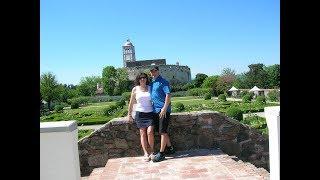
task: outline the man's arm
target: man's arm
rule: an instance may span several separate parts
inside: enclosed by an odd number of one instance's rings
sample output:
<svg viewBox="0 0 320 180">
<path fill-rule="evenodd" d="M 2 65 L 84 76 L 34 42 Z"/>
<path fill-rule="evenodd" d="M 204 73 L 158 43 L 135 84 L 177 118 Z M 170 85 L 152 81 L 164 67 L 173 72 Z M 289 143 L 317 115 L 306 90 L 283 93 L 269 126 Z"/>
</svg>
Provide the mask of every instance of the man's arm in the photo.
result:
<svg viewBox="0 0 320 180">
<path fill-rule="evenodd" d="M 161 119 L 165 117 L 166 117 L 166 115 L 167 109 L 170 104 L 171 100 L 171 97 L 169 85 L 170 84 L 166 85 L 163 88 L 163 90 L 166 95 L 165 99 L 165 103 L 161 110 L 160 115 L 159 113 L 159 118 Z"/>
</svg>

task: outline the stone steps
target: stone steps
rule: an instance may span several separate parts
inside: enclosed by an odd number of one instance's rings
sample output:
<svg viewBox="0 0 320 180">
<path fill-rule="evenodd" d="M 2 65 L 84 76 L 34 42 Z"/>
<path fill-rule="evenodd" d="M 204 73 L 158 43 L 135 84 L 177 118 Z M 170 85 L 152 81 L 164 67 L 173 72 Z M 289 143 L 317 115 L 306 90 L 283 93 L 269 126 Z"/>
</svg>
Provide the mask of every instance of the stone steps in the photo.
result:
<svg viewBox="0 0 320 180">
<path fill-rule="evenodd" d="M 129 157 L 113 159 L 109 159 L 105 167 L 100 168 L 96 168 L 91 172 L 90 176 L 80 178 L 83 180 L 93 180 L 116 179 L 184 179 L 188 178 L 199 179 L 270 179 L 268 171 L 262 168 L 258 168 L 250 163 L 239 160 L 236 157 L 227 155 L 220 150 L 214 149 L 198 149 L 200 150 L 183 151 L 177 152 L 172 156 L 168 156 L 164 161 L 156 163 L 143 161 L 142 157 Z"/>
</svg>

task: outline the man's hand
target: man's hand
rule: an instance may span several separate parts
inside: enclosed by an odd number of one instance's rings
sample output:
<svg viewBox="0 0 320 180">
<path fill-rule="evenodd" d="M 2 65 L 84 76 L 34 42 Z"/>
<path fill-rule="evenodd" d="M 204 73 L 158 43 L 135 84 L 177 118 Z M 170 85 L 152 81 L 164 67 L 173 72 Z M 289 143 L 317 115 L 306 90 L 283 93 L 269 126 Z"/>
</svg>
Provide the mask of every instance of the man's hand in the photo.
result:
<svg viewBox="0 0 320 180">
<path fill-rule="evenodd" d="M 159 119 L 162 119 L 166 117 L 166 112 L 167 110 L 163 108 L 162 107 L 160 114 L 159 115 Z"/>
</svg>

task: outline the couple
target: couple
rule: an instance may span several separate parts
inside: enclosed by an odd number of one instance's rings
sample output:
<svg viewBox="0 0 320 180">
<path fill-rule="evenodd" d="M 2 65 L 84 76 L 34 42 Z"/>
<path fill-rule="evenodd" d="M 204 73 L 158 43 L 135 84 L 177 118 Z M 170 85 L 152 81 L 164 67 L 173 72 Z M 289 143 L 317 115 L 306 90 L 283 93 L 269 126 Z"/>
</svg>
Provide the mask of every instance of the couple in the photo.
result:
<svg viewBox="0 0 320 180">
<path fill-rule="evenodd" d="M 152 82 L 149 82 L 149 79 L 146 73 L 141 73 L 136 77 L 135 82 L 135 86 L 132 90 L 128 108 L 128 117 L 129 121 L 133 122 L 133 118 L 132 114 L 133 106 L 136 103 L 134 120 L 140 132 L 140 139 L 142 148 L 144 152 L 144 160 L 147 161 L 159 162 L 165 159 L 165 154 L 172 154 L 175 152 L 171 144 L 167 131 L 169 123 L 171 110 L 170 95 L 170 90 L 168 81 L 166 80 L 160 75 L 158 66 L 153 66 L 150 70 L 151 75 L 153 78 Z M 156 130 L 161 134 L 161 138 L 160 145 L 161 143 L 160 151 L 157 153 L 154 152 L 154 130 Z M 149 150 L 148 145 L 150 148 Z"/>
</svg>

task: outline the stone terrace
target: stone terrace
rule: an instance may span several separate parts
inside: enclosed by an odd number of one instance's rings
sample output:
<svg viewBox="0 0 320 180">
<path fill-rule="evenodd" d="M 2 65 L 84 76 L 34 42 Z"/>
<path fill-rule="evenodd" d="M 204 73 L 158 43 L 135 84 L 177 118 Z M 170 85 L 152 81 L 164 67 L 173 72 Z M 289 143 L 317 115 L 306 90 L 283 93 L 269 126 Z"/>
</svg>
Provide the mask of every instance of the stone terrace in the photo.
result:
<svg viewBox="0 0 320 180">
<path fill-rule="evenodd" d="M 215 169 L 225 169 L 219 173 L 232 178 L 238 177 L 239 174 L 245 177 L 258 174 L 245 173 L 244 169 L 246 162 L 255 165 L 256 169 L 259 167 L 269 170 L 269 155 L 268 138 L 264 136 L 256 130 L 220 113 L 211 111 L 203 111 L 199 112 L 172 113 L 169 129 L 170 140 L 176 150 L 183 154 L 192 154 L 192 156 L 186 156 L 180 159 L 178 155 L 163 162 L 152 164 L 143 163 L 142 167 L 137 164 L 140 164 L 139 159 L 143 154 L 140 143 L 139 132 L 135 124 L 129 122 L 124 118 L 114 119 L 99 129 L 95 130 L 92 134 L 78 142 L 81 176 L 89 176 L 94 177 L 116 173 L 108 166 L 115 167 L 118 163 L 119 173 L 111 175 L 113 178 L 117 177 L 121 178 L 123 174 L 139 175 L 137 173 L 150 170 L 153 177 L 164 173 L 153 166 L 161 165 L 160 169 L 168 169 L 169 175 L 175 177 L 181 177 L 185 174 L 193 174 L 191 170 L 187 172 L 182 166 L 194 161 L 192 166 L 195 171 L 199 168 L 207 172 L 195 173 L 200 179 L 204 173 L 210 177 L 218 175 Z M 160 145 L 160 137 L 158 133 L 155 133 L 155 151 Z M 231 164 L 221 162 L 219 166 L 217 165 L 221 156 L 225 157 Z M 237 162 L 231 160 L 232 155 L 242 160 Z M 220 153 L 212 150 L 222 149 Z M 205 151 L 202 149 L 210 149 L 213 151 Z M 256 172 L 252 166 L 251 171 Z M 152 174 L 153 171 L 159 174 Z M 207 164 L 203 163 L 204 159 Z M 202 154 L 206 154 L 206 157 Z"/>
<path fill-rule="evenodd" d="M 146 179 L 190 179 L 188 178 L 197 179 L 269 179 L 269 173 L 265 169 L 256 167 L 250 163 L 241 161 L 237 157 L 228 155 L 217 149 L 201 149 L 197 150 L 180 151 L 171 156 L 166 157 L 166 160 L 157 163 L 149 162 L 144 162 L 141 156 L 139 157 L 129 157 L 109 159 L 105 167 L 99 168 L 95 168 L 90 175 L 86 177 L 82 177 L 82 180 L 86 180 L 129 179 L 135 179 L 139 180 Z"/>
</svg>

